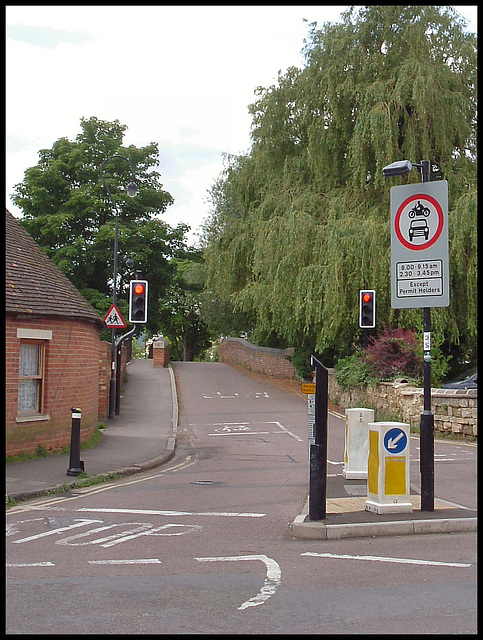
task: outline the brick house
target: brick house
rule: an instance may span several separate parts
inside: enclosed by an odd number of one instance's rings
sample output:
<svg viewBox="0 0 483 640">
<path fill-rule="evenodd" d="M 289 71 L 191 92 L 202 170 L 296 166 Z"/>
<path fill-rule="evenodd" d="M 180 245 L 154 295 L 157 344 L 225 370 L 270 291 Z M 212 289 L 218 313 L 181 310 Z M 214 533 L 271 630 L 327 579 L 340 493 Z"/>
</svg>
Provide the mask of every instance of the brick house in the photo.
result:
<svg viewBox="0 0 483 640">
<path fill-rule="evenodd" d="M 14 455 L 23 452 L 35 452 L 39 446 L 53 451 L 70 445 L 71 423 L 71 408 L 81 408 L 81 442 L 85 441 L 93 432 L 98 423 L 100 408 L 106 403 L 100 396 L 100 389 L 108 383 L 109 371 L 105 371 L 109 348 L 107 343 L 101 343 L 99 334 L 104 325 L 102 318 L 87 302 L 69 280 L 42 251 L 11 213 L 6 210 L 6 455 Z"/>
</svg>

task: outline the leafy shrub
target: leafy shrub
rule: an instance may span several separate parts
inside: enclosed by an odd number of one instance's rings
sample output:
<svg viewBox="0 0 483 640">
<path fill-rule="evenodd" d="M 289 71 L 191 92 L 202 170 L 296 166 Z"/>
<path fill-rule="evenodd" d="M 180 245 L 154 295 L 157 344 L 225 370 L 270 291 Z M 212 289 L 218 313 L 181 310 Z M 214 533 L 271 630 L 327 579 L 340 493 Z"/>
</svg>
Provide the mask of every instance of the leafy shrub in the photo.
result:
<svg viewBox="0 0 483 640">
<path fill-rule="evenodd" d="M 350 390 L 356 388 L 362 388 L 368 384 L 376 382 L 374 372 L 363 351 L 359 351 L 351 355 L 341 359 L 336 363 L 334 376 L 336 381 L 343 390 Z"/>
<path fill-rule="evenodd" d="M 390 327 L 385 329 L 379 337 L 371 337 L 365 350 L 366 357 L 382 380 L 387 380 L 402 375 L 415 380 L 421 377 L 423 373 L 423 357 L 422 346 L 415 331 L 400 328 L 394 329 Z"/>
<path fill-rule="evenodd" d="M 389 326 L 379 336 L 369 338 L 367 348 L 338 361 L 335 367 L 335 378 L 342 389 L 347 390 L 363 387 L 368 384 L 375 384 L 384 380 L 392 380 L 397 377 L 404 377 L 409 379 L 419 386 L 423 384 L 423 374 L 424 366 L 422 337 L 415 330 L 393 329 Z M 431 358 L 431 385 L 437 387 L 446 374 L 449 368 L 448 361 L 441 352 L 436 336 L 432 333 Z"/>
</svg>

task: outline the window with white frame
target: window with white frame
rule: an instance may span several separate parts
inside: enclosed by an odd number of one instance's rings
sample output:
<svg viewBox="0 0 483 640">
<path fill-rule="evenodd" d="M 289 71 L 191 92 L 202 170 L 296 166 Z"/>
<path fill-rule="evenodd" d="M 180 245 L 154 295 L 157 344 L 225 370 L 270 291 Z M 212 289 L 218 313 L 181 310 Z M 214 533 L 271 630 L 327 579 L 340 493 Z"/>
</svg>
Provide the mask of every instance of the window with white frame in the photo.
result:
<svg viewBox="0 0 483 640">
<path fill-rule="evenodd" d="M 45 349 L 45 342 L 30 340 L 21 340 L 20 344 L 19 365 L 18 408 L 19 413 L 24 414 L 38 414 L 42 413 L 43 405 L 44 369 Z"/>
</svg>

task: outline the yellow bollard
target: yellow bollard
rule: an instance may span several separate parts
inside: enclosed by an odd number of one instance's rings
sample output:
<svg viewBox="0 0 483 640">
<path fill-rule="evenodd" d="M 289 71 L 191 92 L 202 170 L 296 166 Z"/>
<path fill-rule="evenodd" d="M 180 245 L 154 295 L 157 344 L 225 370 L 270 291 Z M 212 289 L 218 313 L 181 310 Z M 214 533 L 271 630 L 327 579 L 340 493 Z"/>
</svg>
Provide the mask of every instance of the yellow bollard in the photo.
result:
<svg viewBox="0 0 483 640">
<path fill-rule="evenodd" d="M 410 513 L 414 510 L 410 498 L 410 428 L 409 424 L 397 422 L 372 422 L 368 424 L 369 436 L 368 473 L 367 478 L 367 499 L 365 503 L 365 509 L 378 514 L 391 513 Z"/>
</svg>

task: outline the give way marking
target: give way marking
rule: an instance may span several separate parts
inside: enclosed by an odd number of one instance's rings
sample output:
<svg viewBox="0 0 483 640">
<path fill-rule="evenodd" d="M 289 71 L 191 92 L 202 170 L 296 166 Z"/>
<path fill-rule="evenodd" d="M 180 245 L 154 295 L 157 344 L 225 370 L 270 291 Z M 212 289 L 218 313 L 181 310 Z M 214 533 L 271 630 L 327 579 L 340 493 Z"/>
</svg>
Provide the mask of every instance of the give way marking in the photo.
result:
<svg viewBox="0 0 483 640">
<path fill-rule="evenodd" d="M 281 571 L 280 567 L 276 561 L 264 555 L 249 555 L 247 556 L 230 556 L 194 558 L 200 562 L 232 561 L 261 560 L 266 566 L 267 572 L 264 584 L 259 593 L 245 602 L 236 609 L 243 610 L 249 607 L 258 606 L 262 604 L 274 594 L 281 581 Z"/>
</svg>

